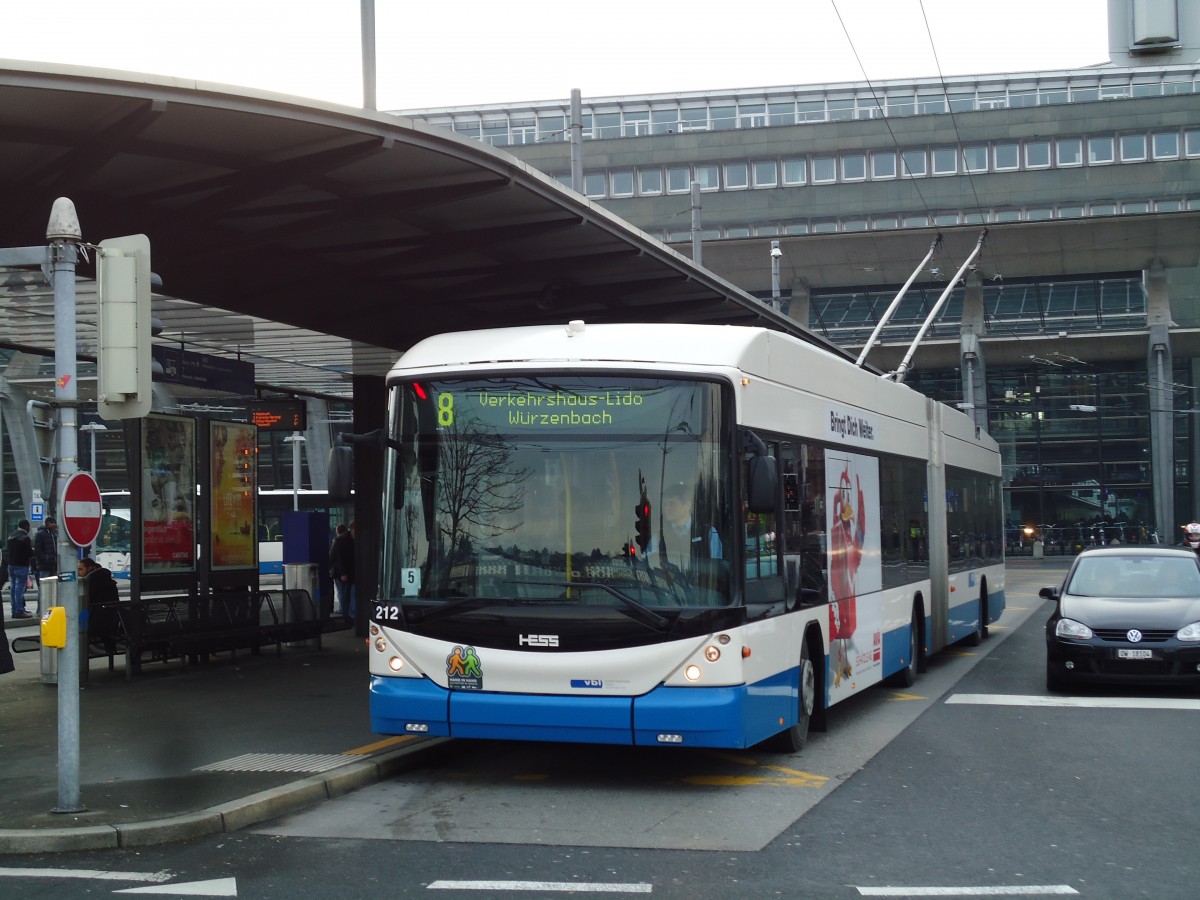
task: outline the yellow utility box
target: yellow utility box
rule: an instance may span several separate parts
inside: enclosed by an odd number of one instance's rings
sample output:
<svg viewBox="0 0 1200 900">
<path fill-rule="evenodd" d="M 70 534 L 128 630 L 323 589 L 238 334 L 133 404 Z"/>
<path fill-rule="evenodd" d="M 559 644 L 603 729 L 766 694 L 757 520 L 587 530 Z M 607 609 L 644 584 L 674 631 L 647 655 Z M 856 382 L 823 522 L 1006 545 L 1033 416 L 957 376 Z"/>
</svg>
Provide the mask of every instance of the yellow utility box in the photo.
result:
<svg viewBox="0 0 1200 900">
<path fill-rule="evenodd" d="M 66 648 L 67 621 L 65 607 L 57 606 L 44 609 L 41 620 L 41 643 L 43 647 Z"/>
</svg>

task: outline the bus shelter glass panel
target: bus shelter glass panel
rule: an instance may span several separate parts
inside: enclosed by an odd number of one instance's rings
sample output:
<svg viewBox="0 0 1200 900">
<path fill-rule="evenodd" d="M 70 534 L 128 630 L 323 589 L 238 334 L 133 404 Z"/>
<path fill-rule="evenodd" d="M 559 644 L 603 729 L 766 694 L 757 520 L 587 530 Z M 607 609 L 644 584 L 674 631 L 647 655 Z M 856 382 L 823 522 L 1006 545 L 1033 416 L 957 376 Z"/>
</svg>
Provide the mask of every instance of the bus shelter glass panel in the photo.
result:
<svg viewBox="0 0 1200 900">
<path fill-rule="evenodd" d="M 730 580 L 735 528 L 731 488 L 731 430 L 719 384 L 668 379 L 546 374 L 407 383 L 392 391 L 392 464 L 388 468 L 395 503 L 386 511 L 381 597 L 447 604 L 469 598 L 611 606 L 724 606 L 734 601 Z"/>
</svg>

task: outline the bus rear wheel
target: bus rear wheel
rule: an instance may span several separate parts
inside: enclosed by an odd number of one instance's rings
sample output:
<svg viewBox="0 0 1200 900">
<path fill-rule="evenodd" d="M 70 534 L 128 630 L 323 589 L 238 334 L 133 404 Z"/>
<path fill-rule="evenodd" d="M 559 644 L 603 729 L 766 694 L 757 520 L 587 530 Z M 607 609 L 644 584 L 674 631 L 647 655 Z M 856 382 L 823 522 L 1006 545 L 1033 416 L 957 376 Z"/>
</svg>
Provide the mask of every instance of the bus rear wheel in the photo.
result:
<svg viewBox="0 0 1200 900">
<path fill-rule="evenodd" d="M 817 700 L 817 674 L 810 656 L 808 640 L 806 638 L 802 644 L 799 668 L 798 715 L 796 723 L 769 739 L 768 745 L 771 749 L 786 753 L 796 753 L 803 749 L 807 742 Z"/>
</svg>

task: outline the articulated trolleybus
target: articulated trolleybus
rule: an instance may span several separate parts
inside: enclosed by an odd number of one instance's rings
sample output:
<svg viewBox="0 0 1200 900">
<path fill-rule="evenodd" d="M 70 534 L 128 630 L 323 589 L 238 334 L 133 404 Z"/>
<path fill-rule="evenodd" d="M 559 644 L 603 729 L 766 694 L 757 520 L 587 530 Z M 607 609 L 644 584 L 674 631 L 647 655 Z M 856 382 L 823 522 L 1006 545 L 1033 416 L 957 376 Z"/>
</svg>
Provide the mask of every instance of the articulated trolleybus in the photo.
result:
<svg viewBox="0 0 1200 900">
<path fill-rule="evenodd" d="M 623 324 L 591 326 L 575 320 L 568 325 L 490 330 L 433 336 L 406 352 L 391 372 L 380 587 L 370 613 L 371 718 L 376 733 L 645 745 L 745 748 L 765 741 L 789 753 L 799 749 L 833 704 L 886 679 L 910 685 L 927 655 L 955 641 L 977 642 L 1004 610 L 1000 462 L 996 443 L 962 414 L 795 336 L 753 327 Z"/>
</svg>

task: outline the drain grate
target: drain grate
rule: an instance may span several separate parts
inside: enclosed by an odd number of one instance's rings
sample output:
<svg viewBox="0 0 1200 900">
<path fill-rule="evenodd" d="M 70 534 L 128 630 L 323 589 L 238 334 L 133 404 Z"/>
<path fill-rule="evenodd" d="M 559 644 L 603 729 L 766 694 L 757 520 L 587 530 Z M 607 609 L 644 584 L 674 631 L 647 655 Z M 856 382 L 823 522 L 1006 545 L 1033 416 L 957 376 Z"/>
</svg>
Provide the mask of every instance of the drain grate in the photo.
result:
<svg viewBox="0 0 1200 900">
<path fill-rule="evenodd" d="M 247 753 L 233 758 L 199 767 L 194 771 L 205 772 L 288 772 L 315 773 L 327 771 L 356 760 L 355 758 L 340 754 Z"/>
</svg>

